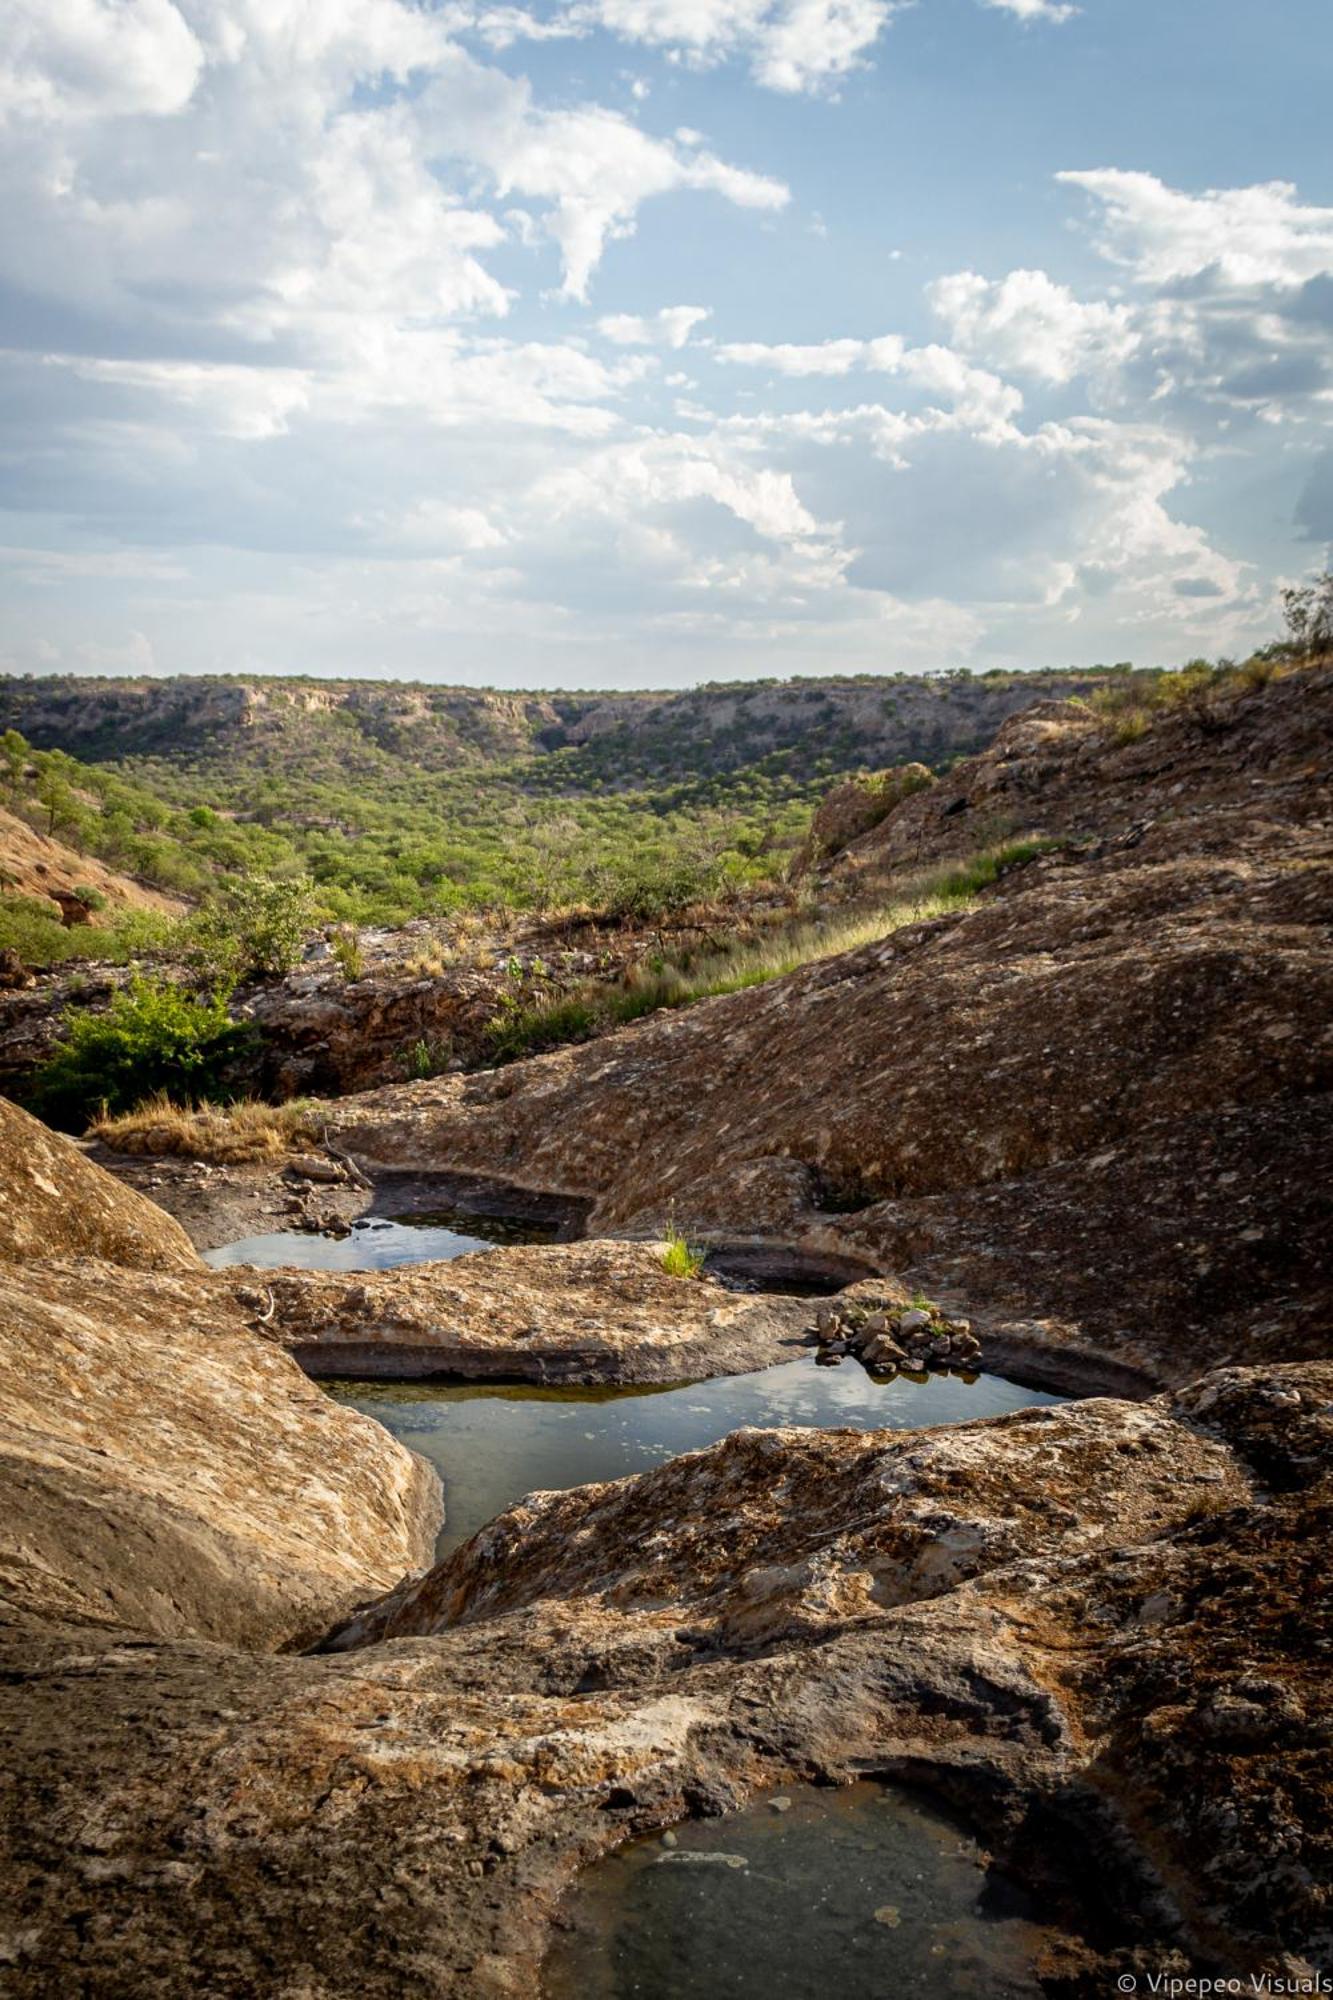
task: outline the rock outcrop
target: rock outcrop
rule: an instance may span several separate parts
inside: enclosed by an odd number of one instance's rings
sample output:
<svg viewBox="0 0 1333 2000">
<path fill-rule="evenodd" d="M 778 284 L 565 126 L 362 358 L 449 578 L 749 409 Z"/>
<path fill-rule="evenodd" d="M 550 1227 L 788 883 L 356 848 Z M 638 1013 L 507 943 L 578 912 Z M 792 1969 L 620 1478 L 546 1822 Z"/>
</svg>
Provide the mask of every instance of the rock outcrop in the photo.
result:
<svg viewBox="0 0 1333 2000">
<path fill-rule="evenodd" d="M 252 1337 L 221 1286 L 181 1277 L 153 1276 L 83 1259 L 0 1268 L 0 1591 L 11 1605 L 48 1616 L 173 1637 L 192 1635 L 264 1648 L 301 1643 L 319 1631 L 339 1602 L 348 1606 L 430 1558 L 442 1508 L 436 1475 L 371 1421 L 328 1400 L 279 1349 Z"/>
<path fill-rule="evenodd" d="M 1323 1572 L 1333 1512 L 1333 1367 L 1329 1347 L 1327 799 L 1287 684 L 1237 697 L 1213 791 L 1183 717 L 1124 749 L 1158 759 L 1139 799 L 1175 801 L 1127 818 L 1122 787 L 1077 824 L 1082 850 L 1037 861 L 972 910 L 777 982 L 506 1072 L 387 1091 L 340 1108 L 334 1138 L 368 1161 L 474 1169 L 593 1201 L 595 1225 L 651 1233 L 661 1212 L 879 1268 L 835 1305 L 838 1341 L 979 1336 L 985 1352 L 1162 1388 L 920 1433 L 746 1431 L 630 1480 L 526 1497 L 429 1573 L 409 1574 L 432 1524 L 424 1471 L 375 1425 L 323 1400 L 281 1345 L 356 1349 L 465 1331 L 476 1352 L 672 1356 L 775 1338 L 773 1302 L 667 1289 L 651 1243 L 488 1254 L 461 1271 L 330 1278 L 194 1270 L 148 1206 L 117 1207 L 82 1154 L 6 1116 L 0 1178 L 41 1198 L 32 1223 L 10 1195 L 0 1256 L 0 1976 L 16 2000 L 161 1998 L 489 1999 L 538 1991 L 542 1957 L 578 1869 L 624 1838 L 732 1807 L 784 1780 L 899 1776 L 954 1801 L 1004 1864 L 1041 1891 L 1066 1939 L 1048 1986 L 1072 2000 L 1170 1976 L 1311 1984 L 1333 1974 L 1333 1739 L 1325 1716 L 1333 1611 Z M 64 1211 L 88 1189 L 95 1221 L 85 1242 Z"/>
<path fill-rule="evenodd" d="M 811 1313 L 801 1300 L 737 1294 L 707 1280 L 674 1278 L 662 1268 L 661 1245 L 594 1241 L 478 1252 L 442 1263 L 349 1275 L 308 1271 L 232 1272 L 233 1297 L 265 1333 L 284 1342 L 310 1375 L 420 1377 L 443 1373 L 470 1379 L 505 1378 L 552 1382 L 671 1382 L 738 1373 L 791 1359 L 799 1352 Z"/>
<path fill-rule="evenodd" d="M 757 989 L 652 1018 L 606 1039 L 494 1072 L 381 1090 L 335 1108 L 338 1142 L 368 1162 L 496 1172 L 516 1182 L 592 1199 L 591 1229 L 650 1232 L 671 1209 L 695 1231 L 761 1230 L 818 1248 L 847 1246 L 957 1308 L 1000 1344 L 1044 1344 L 1071 1372 L 1100 1358 L 1145 1380 L 1172 1381 L 1219 1361 L 1322 1352 L 1333 1293 L 1326 1190 L 1333 1178 L 1329 1085 L 1333 1070 L 1333 847 L 1329 787 L 1313 746 L 1333 731 L 1333 675 L 1319 671 L 1236 696 L 1206 732 L 1174 714 L 1122 752 L 1150 777 L 1096 781 L 1086 715 L 1013 725 L 1049 732 L 1041 763 L 1071 744 L 1079 772 L 1082 845 L 1030 861 L 961 915 L 920 924 Z M 937 811 L 934 790 L 904 801 L 874 837 L 886 844 Z M 1104 1250 L 1121 1267 L 1139 1258 L 1128 1282 L 1098 1286 L 1095 1263 Z M 1055 825 L 1036 777 L 1023 792 L 1035 826 Z"/>
<path fill-rule="evenodd" d="M 155 1271 L 197 1271 L 201 1265 L 183 1229 L 162 1209 L 85 1158 L 77 1146 L 5 1099 L 0 1097 L 0 1263 L 83 1254 Z"/>
<path fill-rule="evenodd" d="M 1333 1762 L 1323 1710 L 1331 1609 L 1318 1575 L 1328 1517 L 1333 1370 L 1309 1366 L 1223 1373 L 1145 1407 L 1101 1402 L 902 1438 L 748 1433 L 630 1482 L 524 1502 L 387 1610 L 397 1638 L 366 1644 L 387 1622 L 373 1607 L 316 1657 L 269 1659 L 195 1641 L 144 1645 L 58 1624 L 0 1631 L 0 1767 L 6 1774 L 6 1967 L 21 2000 L 76 1990 L 171 1995 L 206 1977 L 211 1992 L 493 1996 L 532 1991 L 560 1897 L 580 1865 L 625 1836 L 733 1805 L 780 1780 L 885 1773 L 932 1786 L 974 1819 L 995 1852 L 1068 1911 L 1073 1991 L 1166 1971 L 1297 1977 L 1325 1960 Z"/>
</svg>

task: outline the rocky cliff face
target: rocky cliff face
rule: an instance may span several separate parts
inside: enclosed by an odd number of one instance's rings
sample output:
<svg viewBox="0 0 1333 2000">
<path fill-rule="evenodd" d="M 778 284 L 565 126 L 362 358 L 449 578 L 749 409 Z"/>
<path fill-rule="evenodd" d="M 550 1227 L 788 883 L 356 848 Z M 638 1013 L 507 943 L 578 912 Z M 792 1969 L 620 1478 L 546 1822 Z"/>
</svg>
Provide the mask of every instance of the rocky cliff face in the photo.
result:
<svg viewBox="0 0 1333 2000">
<path fill-rule="evenodd" d="M 876 767 L 918 757 L 934 763 L 986 744 L 1002 721 L 1043 695 L 1061 699 L 1091 690 L 1095 676 L 1041 673 L 987 679 L 905 677 L 724 686 L 630 696 L 507 694 L 489 690 L 375 682 L 189 677 L 133 680 L 82 676 L 0 680 L 0 728 L 16 727 L 38 748 L 60 748 L 93 761 L 143 755 L 180 759 L 251 757 L 297 737 L 311 720 L 329 719 L 344 730 L 343 747 L 361 740 L 429 769 L 563 751 L 587 753 L 583 761 L 615 779 L 689 782 L 703 771 L 729 771 L 784 750 L 802 753 L 813 745 L 839 768 Z"/>
</svg>

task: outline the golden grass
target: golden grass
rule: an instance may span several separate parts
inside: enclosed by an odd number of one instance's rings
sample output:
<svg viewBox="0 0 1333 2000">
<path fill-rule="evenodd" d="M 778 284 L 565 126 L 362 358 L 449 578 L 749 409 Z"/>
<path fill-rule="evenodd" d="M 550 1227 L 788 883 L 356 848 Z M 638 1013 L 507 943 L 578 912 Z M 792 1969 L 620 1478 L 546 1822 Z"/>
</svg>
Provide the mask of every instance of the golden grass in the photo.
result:
<svg viewBox="0 0 1333 2000">
<path fill-rule="evenodd" d="M 876 906 L 818 922 L 785 923 L 769 938 L 675 964 L 633 968 L 619 988 L 588 980 L 576 990 L 497 1015 L 491 1024 L 493 1057 L 504 1062 L 588 1037 L 656 1012 L 761 985 L 817 961 L 831 958 L 880 941 L 907 925 L 955 913 L 965 907 L 1008 868 L 1020 865 L 1056 844 L 1043 838 L 1012 841 L 976 852 L 968 858 L 898 878 L 891 895 Z"/>
<path fill-rule="evenodd" d="M 272 1160 L 319 1143 L 321 1137 L 312 1115 L 314 1107 L 306 1099 L 275 1106 L 247 1098 L 225 1106 L 186 1107 L 159 1093 L 126 1114 L 96 1118 L 89 1134 L 118 1152 L 176 1156 L 222 1164 L 240 1164 Z"/>
</svg>

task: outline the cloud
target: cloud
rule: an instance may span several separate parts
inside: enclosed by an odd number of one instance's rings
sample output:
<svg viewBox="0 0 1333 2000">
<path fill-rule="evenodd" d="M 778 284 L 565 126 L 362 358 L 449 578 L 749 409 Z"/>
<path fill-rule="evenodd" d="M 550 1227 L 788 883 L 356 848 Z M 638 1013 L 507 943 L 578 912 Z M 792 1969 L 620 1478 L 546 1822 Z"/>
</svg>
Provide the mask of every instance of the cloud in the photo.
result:
<svg viewBox="0 0 1333 2000">
<path fill-rule="evenodd" d="M 1081 300 L 1041 270 L 1017 270 L 996 281 L 966 271 L 939 278 L 927 293 L 957 348 L 992 365 L 1053 385 L 1080 384 L 1101 407 L 1152 406 L 1195 434 L 1235 427 L 1329 419 L 1333 405 L 1333 210 L 1301 205 L 1292 188 L 1276 183 L 1193 195 L 1169 187 L 1149 174 L 1108 171 L 1061 173 L 1058 181 L 1081 188 L 1091 197 L 1096 243 L 1104 257 L 1133 280 L 1131 298 Z"/>
<path fill-rule="evenodd" d="M 1044 271 L 1020 269 L 995 283 L 969 271 L 937 279 L 927 287 L 927 295 L 936 313 L 946 322 L 953 343 L 970 354 L 983 353 L 993 364 L 1055 384 L 1066 384 L 1078 375 L 1100 372 L 1126 361 L 1140 342 L 1131 309 L 1120 304 L 1078 301 L 1068 287 L 1054 282 Z"/>
<path fill-rule="evenodd" d="M 1024 22 L 1045 21 L 1058 24 L 1069 20 L 1081 11 L 1077 5 L 1068 4 L 1068 0 L 982 0 L 982 5 L 1008 12 Z"/>
<path fill-rule="evenodd" d="M 58 6 L 47 0 L 11 0 L 6 17 L 5 51 L 0 61 L 0 117 L 45 118 L 64 124 L 87 116 L 126 115 L 168 116 L 188 104 L 205 62 L 204 48 L 170 0 L 123 0 L 116 6 L 101 0 L 65 0 Z"/>
<path fill-rule="evenodd" d="M 896 334 L 868 340 L 841 338 L 814 345 L 768 345 L 760 342 L 719 344 L 715 354 L 720 362 L 767 368 L 784 377 L 845 376 L 858 369 L 894 375 L 913 388 L 945 397 L 953 414 L 948 419 L 986 432 L 1005 433 L 1022 407 L 1022 393 L 989 371 L 976 368 L 954 350 L 935 344 L 915 348 Z"/>
<path fill-rule="evenodd" d="M 1282 185 L 1187 195 L 1146 175 L 1107 169 L 1064 177 L 1089 203 L 1105 281 L 1072 290 L 1057 269 L 941 273 L 928 288 L 941 339 L 847 335 L 817 296 L 785 319 L 768 284 L 687 305 L 628 257 L 617 270 L 616 312 L 571 310 L 649 203 L 700 203 L 690 226 L 705 231 L 716 202 L 767 218 L 789 191 L 687 126 L 689 70 L 730 61 L 786 95 L 825 91 L 870 58 L 893 7 L 853 0 L 585 0 L 534 8 L 383 0 L 16 0 L 18 28 L 0 52 L 0 269 L 11 345 L 0 352 L 0 487 L 15 662 L 83 666 L 100 657 L 171 667 L 355 669 L 614 682 L 639 658 L 648 675 L 882 665 L 954 656 L 1067 657 L 1095 644 L 1212 647 L 1262 624 L 1266 589 L 1191 495 L 1229 452 L 1321 438 L 1333 403 L 1331 218 Z M 622 59 L 597 51 L 612 103 L 537 88 L 513 52 L 539 40 L 581 47 L 608 33 L 651 53 L 665 136 L 630 118 Z M 1329 518 L 1329 470 L 1307 449 L 1291 457 L 1307 535 Z M 807 234 L 755 239 L 792 258 Z M 717 125 L 726 103 L 712 81 L 699 88 Z"/>
<path fill-rule="evenodd" d="M 1333 208 L 1302 205 L 1294 185 L 1276 182 L 1190 194 L 1171 188 L 1149 173 L 1106 169 L 1061 172 L 1058 181 L 1085 190 L 1100 207 L 1102 252 L 1128 271 L 1137 283 L 1161 287 L 1210 274 L 1219 284 L 1243 287 L 1297 285 L 1333 269 Z"/>
<path fill-rule="evenodd" d="M 585 35 L 596 28 L 629 42 L 664 51 L 670 59 L 701 69 L 738 57 L 747 61 L 754 79 L 764 87 L 787 95 L 826 90 L 866 64 L 868 54 L 903 0 L 572 0 L 552 17 L 541 21 L 516 9 L 490 10 L 474 16 L 476 32 L 495 43 L 497 14 L 504 22 L 499 31 L 509 41 L 527 33 L 544 38 Z"/>
<path fill-rule="evenodd" d="M 597 322 L 597 330 L 615 345 L 664 346 L 677 351 L 686 345 L 694 328 L 711 318 L 710 308 L 694 306 L 666 307 L 651 315 L 616 314 L 602 317 Z"/>
</svg>

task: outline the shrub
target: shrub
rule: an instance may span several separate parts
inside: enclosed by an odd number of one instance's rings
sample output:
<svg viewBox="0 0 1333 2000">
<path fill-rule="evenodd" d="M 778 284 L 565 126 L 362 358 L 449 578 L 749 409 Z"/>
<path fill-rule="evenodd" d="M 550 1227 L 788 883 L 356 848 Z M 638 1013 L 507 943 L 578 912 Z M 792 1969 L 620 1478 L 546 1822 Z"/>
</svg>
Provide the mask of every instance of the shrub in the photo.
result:
<svg viewBox="0 0 1333 2000">
<path fill-rule="evenodd" d="M 134 977 L 103 1012 L 68 1017 L 63 1035 L 35 1080 L 34 1103 L 43 1116 L 66 1129 L 82 1129 L 94 1114 L 126 1112 L 158 1092 L 190 1104 L 229 1097 L 225 1068 L 249 1041 L 251 1031 L 231 1021 L 223 992 L 197 996 L 172 983 Z"/>
<path fill-rule="evenodd" d="M 306 876 L 281 881 L 261 876 L 230 884 L 194 919 L 188 930 L 187 954 L 209 977 L 230 983 L 254 977 L 277 976 L 289 971 L 299 962 L 313 915 L 313 888 Z"/>
<path fill-rule="evenodd" d="M 445 1068 L 452 1054 L 452 1039 L 447 1034 L 433 1041 L 422 1036 L 404 1051 L 400 1059 L 407 1079 L 420 1081 L 434 1078 Z"/>
<path fill-rule="evenodd" d="M 348 983 L 353 983 L 363 977 L 365 970 L 365 958 L 355 929 L 349 926 L 340 929 L 333 938 L 331 947 L 332 955 Z"/>
<path fill-rule="evenodd" d="M 1318 656 L 1333 652 L 1333 571 L 1324 571 L 1307 585 L 1287 589 L 1282 592 L 1285 619 L 1292 647 L 1299 655 Z"/>
<path fill-rule="evenodd" d="M 169 944 L 173 929 L 172 920 L 154 911 L 126 911 L 118 914 L 108 928 L 64 927 L 54 905 L 46 899 L 14 895 L 0 895 L 0 947 L 15 951 L 24 964 L 37 969 L 61 965 L 78 959 L 122 963 Z"/>
</svg>

